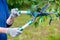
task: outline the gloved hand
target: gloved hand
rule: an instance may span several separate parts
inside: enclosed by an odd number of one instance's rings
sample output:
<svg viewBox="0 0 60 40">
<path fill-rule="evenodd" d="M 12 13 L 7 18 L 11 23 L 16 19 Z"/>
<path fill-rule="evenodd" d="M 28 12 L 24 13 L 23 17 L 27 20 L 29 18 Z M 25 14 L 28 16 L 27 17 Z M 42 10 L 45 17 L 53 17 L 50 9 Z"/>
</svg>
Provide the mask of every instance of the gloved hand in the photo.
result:
<svg viewBox="0 0 60 40">
<path fill-rule="evenodd" d="M 18 8 L 13 8 L 15 9 L 11 9 L 11 15 L 10 16 L 14 18 L 15 18 L 20 15 L 18 12 Z"/>
<path fill-rule="evenodd" d="M 19 28 L 8 28 L 6 33 L 12 35 L 10 36 L 15 37 L 21 34 L 23 32 L 17 29 Z"/>
</svg>

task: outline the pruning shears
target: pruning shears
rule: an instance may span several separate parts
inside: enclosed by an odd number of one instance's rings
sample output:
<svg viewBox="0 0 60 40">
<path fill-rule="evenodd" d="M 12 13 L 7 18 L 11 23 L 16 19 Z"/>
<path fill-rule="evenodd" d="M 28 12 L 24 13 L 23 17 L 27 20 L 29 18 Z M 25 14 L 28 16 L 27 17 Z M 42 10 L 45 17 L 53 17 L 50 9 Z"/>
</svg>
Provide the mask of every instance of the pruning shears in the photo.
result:
<svg viewBox="0 0 60 40">
<path fill-rule="evenodd" d="M 54 13 L 44 12 L 50 5 L 51 4 L 48 4 L 44 6 L 41 10 L 42 11 L 37 12 L 27 11 L 19 11 L 20 14 L 28 14 L 33 16 L 33 17 L 30 21 L 20 28 L 18 29 L 21 31 L 23 31 L 27 26 L 28 28 L 30 24 L 31 25 L 34 21 L 35 23 L 36 18 L 40 16 L 49 16 L 50 18 L 49 24 L 51 24 L 52 20 L 53 20 L 51 15 L 49 15 Z M 37 9 L 36 8 L 36 10 L 37 10 Z"/>
<path fill-rule="evenodd" d="M 21 13 L 22 13 L 32 15 L 33 17 L 30 21 L 20 28 L 18 29 L 21 31 L 23 31 L 26 27 L 30 27 L 28 26 L 30 25 L 35 21 L 37 17 L 42 16 L 46 16 L 51 14 L 47 13 L 43 13 L 43 11 L 44 11 L 51 5 L 49 4 L 48 4 L 44 6 L 40 12 L 33 12 L 29 11 L 26 13 L 26 11 L 19 11 L 21 15 Z"/>
</svg>

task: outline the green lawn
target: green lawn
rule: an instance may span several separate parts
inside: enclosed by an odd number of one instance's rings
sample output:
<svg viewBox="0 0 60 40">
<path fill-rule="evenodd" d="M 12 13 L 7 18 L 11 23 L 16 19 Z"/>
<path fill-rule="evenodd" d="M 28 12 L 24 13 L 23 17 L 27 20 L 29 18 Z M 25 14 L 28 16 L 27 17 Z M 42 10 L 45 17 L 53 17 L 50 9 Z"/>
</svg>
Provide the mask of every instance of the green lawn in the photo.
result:
<svg viewBox="0 0 60 40">
<path fill-rule="evenodd" d="M 48 20 L 46 23 L 46 21 L 39 26 L 40 27 L 35 28 L 35 26 L 33 24 L 29 26 L 29 27 L 24 30 L 22 34 L 14 38 L 13 38 L 10 36 L 8 36 L 8 39 L 11 40 L 60 40 L 60 20 L 54 20 L 51 25 L 48 25 Z M 19 16 L 21 17 L 16 18 L 14 24 L 13 23 L 12 27 L 20 27 L 27 23 L 31 18 L 30 16 L 24 15 Z"/>
</svg>

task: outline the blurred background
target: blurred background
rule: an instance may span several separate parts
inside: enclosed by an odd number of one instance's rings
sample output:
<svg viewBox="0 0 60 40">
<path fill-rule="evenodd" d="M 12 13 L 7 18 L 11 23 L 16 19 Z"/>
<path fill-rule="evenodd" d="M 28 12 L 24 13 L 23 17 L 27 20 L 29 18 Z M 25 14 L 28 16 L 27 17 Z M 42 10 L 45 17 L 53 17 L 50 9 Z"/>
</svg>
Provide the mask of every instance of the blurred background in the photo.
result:
<svg viewBox="0 0 60 40">
<path fill-rule="evenodd" d="M 53 20 L 52 21 L 51 24 L 49 24 L 49 20 L 51 19 L 48 16 L 47 17 L 46 16 L 42 17 L 42 19 L 38 19 L 41 18 L 41 17 L 38 17 L 35 22 L 23 31 L 23 33 L 20 35 L 14 38 L 13 38 L 10 35 L 8 35 L 8 40 L 60 40 L 60 0 L 7 0 L 8 6 L 10 11 L 12 8 L 18 8 L 19 10 L 31 10 L 31 11 L 36 11 L 34 7 L 35 5 L 40 5 L 38 6 L 39 10 L 37 10 L 38 11 L 41 10 L 42 7 L 47 4 L 50 3 L 51 4 L 49 8 L 46 9 L 45 12 L 53 12 L 53 13 L 56 13 L 52 15 L 51 15 Z M 31 15 L 22 15 L 16 18 L 13 24 L 11 27 L 22 27 L 23 25 L 26 24 L 28 21 L 30 21 L 32 17 Z M 56 15 L 56 14 L 58 14 Z M 58 15 L 58 16 L 57 16 Z M 42 20 L 42 21 L 41 20 Z"/>
</svg>

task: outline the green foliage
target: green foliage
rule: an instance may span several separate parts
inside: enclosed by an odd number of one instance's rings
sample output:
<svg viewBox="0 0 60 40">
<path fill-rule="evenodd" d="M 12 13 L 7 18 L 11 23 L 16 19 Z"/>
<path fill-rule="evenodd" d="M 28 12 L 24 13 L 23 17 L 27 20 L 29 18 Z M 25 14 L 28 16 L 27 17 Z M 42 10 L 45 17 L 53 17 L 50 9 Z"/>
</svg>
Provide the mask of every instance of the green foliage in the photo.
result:
<svg viewBox="0 0 60 40">
<path fill-rule="evenodd" d="M 60 3 L 60 0 L 54 0 L 56 1 L 52 0 L 54 1 L 50 0 L 49 1 L 47 0 L 41 0 L 43 1 L 39 0 L 7 0 L 9 7 L 10 8 L 19 7 L 17 8 L 24 7 L 31 7 L 33 5 L 38 5 L 36 4 L 41 5 L 48 3 L 48 2 L 54 5 L 58 7 L 59 5 L 60 7 L 59 1 Z M 53 4 L 53 3 L 54 3 L 55 4 Z M 52 7 L 53 7 L 53 6 L 52 5 Z"/>
<path fill-rule="evenodd" d="M 46 27 L 45 25 L 46 25 L 49 19 L 51 18 L 50 16 L 38 17 L 33 25 L 30 26 L 30 28 L 29 27 L 26 30 L 24 30 L 23 34 L 20 35 L 19 37 L 16 37 L 16 38 L 12 38 L 10 36 L 8 37 L 9 38 L 9 40 L 60 40 L 60 29 L 59 29 L 60 28 L 59 25 L 60 25 L 60 21 L 58 21 L 56 20 L 53 22 L 53 24 L 49 26 L 47 25 Z M 21 10 L 22 9 L 23 10 L 27 9 L 27 10 L 30 9 L 31 11 L 36 11 L 36 9 L 34 8 L 36 5 L 38 5 L 39 10 L 37 10 L 38 11 L 41 10 L 42 7 L 48 3 L 51 3 L 51 6 L 49 8 L 47 8 L 47 10 L 45 12 L 53 12 L 57 16 L 58 13 L 58 16 L 60 18 L 60 0 L 55 0 L 55 1 L 54 0 L 49 0 L 48 2 L 47 0 L 37 0 L 37 1 L 36 0 L 7 0 L 8 6 L 9 6 L 9 9 L 12 9 L 12 8 L 19 8 Z M 14 24 L 12 25 L 12 27 L 20 27 L 22 26 L 30 20 L 31 17 L 27 15 L 23 15 L 19 17 L 15 21 Z M 35 25 L 36 26 L 36 28 L 33 27 L 31 27 Z M 52 21 L 50 20 L 49 24 Z M 54 16 L 55 17 L 55 16 Z M 38 27 L 39 26 L 39 27 Z M 56 28 L 55 28 L 56 27 Z M 59 29 L 59 30 L 58 29 Z"/>
<path fill-rule="evenodd" d="M 31 5 L 35 5 L 39 3 L 42 3 L 42 1 L 40 0 L 35 1 L 37 0 L 7 0 L 9 7 L 10 8 L 18 7 L 19 8 L 24 7 L 22 8 L 31 7 Z M 44 1 L 43 0 L 43 2 L 44 2 Z"/>
<path fill-rule="evenodd" d="M 59 17 L 60 19 L 60 3 L 59 5 L 60 1 L 60 0 L 41 0 L 43 1 L 39 0 L 7 0 L 9 8 L 11 9 L 12 8 L 19 8 L 21 10 L 22 8 L 22 10 L 26 8 L 28 10 L 35 11 L 33 12 L 38 11 L 39 12 L 43 6 L 49 3 L 51 4 L 50 7 L 44 12 L 52 12 L 57 16 L 55 17 Z M 39 17 L 41 18 L 37 19 L 36 23 L 35 21 L 35 26 L 36 26 L 41 23 L 45 21 L 46 17 Z M 51 24 L 52 18 L 53 17 L 50 17 L 50 21 L 49 24 Z M 37 11 L 37 9 L 38 9 L 38 10 Z M 49 16 L 48 15 L 48 17 L 49 17 Z"/>
</svg>

